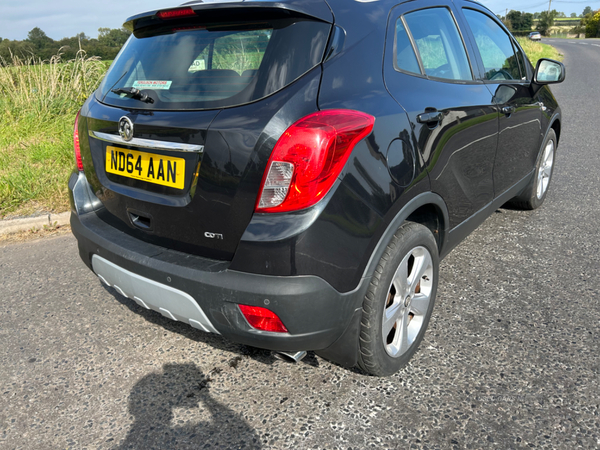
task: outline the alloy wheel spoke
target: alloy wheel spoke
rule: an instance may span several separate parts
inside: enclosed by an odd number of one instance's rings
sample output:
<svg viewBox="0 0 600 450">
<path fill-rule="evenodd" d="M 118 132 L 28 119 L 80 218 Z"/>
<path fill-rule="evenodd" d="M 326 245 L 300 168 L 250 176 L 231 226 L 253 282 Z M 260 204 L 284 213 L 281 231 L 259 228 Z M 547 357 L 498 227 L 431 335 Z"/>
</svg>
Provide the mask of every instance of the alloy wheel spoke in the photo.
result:
<svg viewBox="0 0 600 450">
<path fill-rule="evenodd" d="M 411 293 L 415 292 L 416 287 L 428 268 L 431 266 L 431 260 L 428 252 L 424 252 L 424 254 L 418 257 L 415 257 L 415 262 L 410 275 L 409 282 Z"/>
<path fill-rule="evenodd" d="M 544 167 L 543 172 L 544 178 L 550 178 L 552 167 L 552 165 L 548 165 Z"/>
<path fill-rule="evenodd" d="M 400 355 L 405 353 L 409 349 L 408 334 L 408 325 L 409 321 L 408 310 L 403 315 L 401 321 L 399 325 L 399 330 L 397 330 L 397 338 L 399 339 L 398 352 Z"/>
<path fill-rule="evenodd" d="M 383 311 L 385 316 L 383 324 L 383 335 L 388 336 L 393 327 L 397 324 L 398 321 L 402 315 L 403 311 L 403 306 L 401 302 L 394 304 L 388 308 Z"/>
<path fill-rule="evenodd" d="M 423 294 L 416 294 L 413 298 L 411 302 L 410 308 L 410 312 L 416 316 L 424 316 L 427 312 L 429 306 L 430 300 L 430 296 Z"/>
<path fill-rule="evenodd" d="M 394 276 L 393 283 L 395 287 L 397 295 L 402 296 L 407 291 L 408 287 L 408 258 L 405 258 L 401 263 L 396 272 Z"/>
</svg>

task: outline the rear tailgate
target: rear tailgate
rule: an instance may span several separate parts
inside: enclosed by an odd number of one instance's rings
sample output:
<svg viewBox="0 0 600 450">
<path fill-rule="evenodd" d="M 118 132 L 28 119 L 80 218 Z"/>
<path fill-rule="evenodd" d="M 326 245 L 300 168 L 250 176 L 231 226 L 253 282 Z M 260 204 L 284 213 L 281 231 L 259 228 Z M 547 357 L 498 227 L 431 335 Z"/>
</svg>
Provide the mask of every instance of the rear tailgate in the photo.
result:
<svg viewBox="0 0 600 450">
<path fill-rule="evenodd" d="M 94 191 L 104 206 L 100 216 L 114 226 L 137 237 L 166 247 L 217 259 L 230 260 L 251 217 L 265 166 L 275 141 L 260 137 L 280 133 L 303 113 L 316 109 L 316 97 L 321 61 L 330 30 L 330 24 L 296 17 L 279 18 L 271 13 L 274 18 L 257 21 L 245 13 L 245 21 L 218 23 L 196 18 L 143 29 L 142 33 L 130 39 L 114 63 L 98 91 L 82 111 L 79 130 L 82 142 L 85 171 Z M 289 113 L 287 103 L 300 96 L 303 104 Z M 148 96 L 152 101 L 144 101 L 142 95 Z M 275 120 L 277 127 L 268 126 Z"/>
</svg>

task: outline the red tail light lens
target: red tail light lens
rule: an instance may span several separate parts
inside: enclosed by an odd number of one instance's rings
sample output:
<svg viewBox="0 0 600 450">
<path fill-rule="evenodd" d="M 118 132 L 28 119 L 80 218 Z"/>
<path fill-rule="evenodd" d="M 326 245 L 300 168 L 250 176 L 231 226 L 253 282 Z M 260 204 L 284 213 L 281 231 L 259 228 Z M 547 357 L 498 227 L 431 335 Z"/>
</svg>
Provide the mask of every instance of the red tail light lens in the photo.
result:
<svg viewBox="0 0 600 450">
<path fill-rule="evenodd" d="M 255 209 L 258 212 L 284 212 L 304 209 L 317 203 L 330 190 L 346 162 L 352 150 L 357 143 L 371 133 L 376 118 L 362 112 L 350 110 L 326 110 L 311 114 L 301 119 L 288 128 L 277 142 L 268 163 Z"/>
<path fill-rule="evenodd" d="M 288 332 L 287 328 L 284 325 L 276 314 L 266 308 L 244 305 L 238 305 L 245 318 L 253 328 L 264 331 L 273 332 Z"/>
<path fill-rule="evenodd" d="M 74 129 L 74 134 L 73 139 L 75 156 L 77 167 L 79 171 L 83 171 L 84 169 L 81 155 L 79 138 L 78 127 L 78 121 L 80 112 L 78 112 L 75 120 Z"/>
<path fill-rule="evenodd" d="M 186 7 L 188 8 L 180 8 L 162 11 L 157 12 L 157 17 L 161 19 L 173 19 L 191 16 L 195 16 L 196 14 L 192 8 Z"/>
</svg>

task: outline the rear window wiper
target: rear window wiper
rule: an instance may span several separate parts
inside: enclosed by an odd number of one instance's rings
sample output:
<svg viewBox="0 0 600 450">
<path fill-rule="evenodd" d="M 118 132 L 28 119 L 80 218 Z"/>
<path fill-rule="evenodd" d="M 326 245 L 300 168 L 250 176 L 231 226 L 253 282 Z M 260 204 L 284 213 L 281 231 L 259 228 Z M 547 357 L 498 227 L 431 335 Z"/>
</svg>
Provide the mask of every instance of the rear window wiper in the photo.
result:
<svg viewBox="0 0 600 450">
<path fill-rule="evenodd" d="M 129 97 L 143 102 L 150 103 L 150 104 L 154 103 L 154 99 L 147 95 L 143 93 L 138 89 L 132 87 L 130 88 L 124 88 L 120 87 L 120 88 L 111 89 L 111 92 L 118 94 L 125 94 Z"/>
</svg>

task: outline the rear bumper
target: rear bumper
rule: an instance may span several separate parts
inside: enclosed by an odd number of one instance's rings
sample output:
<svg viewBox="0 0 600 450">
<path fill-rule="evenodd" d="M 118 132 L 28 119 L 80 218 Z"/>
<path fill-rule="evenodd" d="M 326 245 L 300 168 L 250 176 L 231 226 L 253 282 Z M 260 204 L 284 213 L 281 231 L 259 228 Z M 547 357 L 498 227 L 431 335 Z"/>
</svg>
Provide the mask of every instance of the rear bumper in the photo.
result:
<svg viewBox="0 0 600 450">
<path fill-rule="evenodd" d="M 71 220 L 72 231 L 77 239 L 81 258 L 90 269 L 101 275 L 102 280 L 142 306 L 155 310 L 172 319 L 186 322 L 197 328 L 218 333 L 233 341 L 257 347 L 278 351 L 324 350 L 328 358 L 345 365 L 353 365 L 353 351 L 358 345 L 356 322 L 360 319 L 362 299 L 369 283 L 361 282 L 356 290 L 341 294 L 318 276 L 294 276 L 284 277 L 253 274 L 230 270 L 228 262 L 212 260 L 167 249 L 138 240 L 105 223 L 93 211 L 79 215 L 72 211 Z M 249 325 L 239 309 L 238 304 L 266 307 L 279 316 L 289 331 L 288 333 L 273 333 L 256 330 Z M 194 301 L 201 312 L 185 313 L 194 310 Z M 341 359 L 334 357 L 340 352 L 346 355 Z M 155 294 L 138 294 L 151 291 Z M 153 297 L 145 300 L 142 295 Z"/>
</svg>

